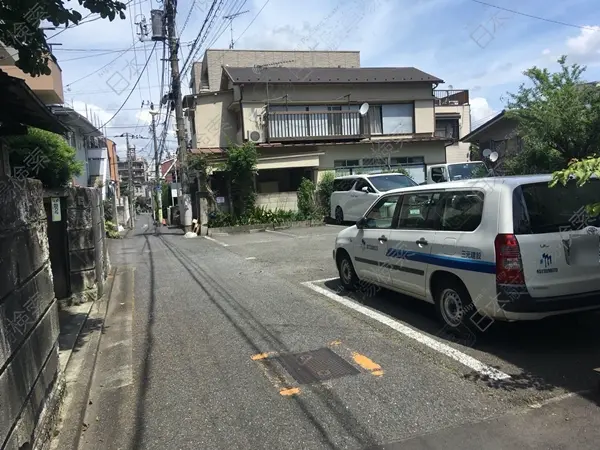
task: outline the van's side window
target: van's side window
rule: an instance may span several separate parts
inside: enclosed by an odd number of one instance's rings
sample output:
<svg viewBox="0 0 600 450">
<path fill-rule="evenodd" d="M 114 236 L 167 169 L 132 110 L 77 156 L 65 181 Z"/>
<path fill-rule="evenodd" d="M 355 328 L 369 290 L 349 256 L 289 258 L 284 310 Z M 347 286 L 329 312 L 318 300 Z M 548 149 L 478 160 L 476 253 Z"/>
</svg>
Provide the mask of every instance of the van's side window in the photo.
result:
<svg viewBox="0 0 600 450">
<path fill-rule="evenodd" d="M 439 197 L 440 193 L 418 193 L 414 194 L 405 194 L 401 207 L 399 215 L 398 228 L 403 229 L 419 229 L 424 230 L 431 229 L 435 229 L 436 225 L 436 210 L 435 206 L 437 197 Z"/>
<path fill-rule="evenodd" d="M 351 178 L 347 179 L 335 179 L 333 184 L 333 188 L 334 192 L 347 191 L 351 189 L 354 184 L 356 180 L 355 178 Z"/>
<path fill-rule="evenodd" d="M 431 174 L 432 180 L 436 183 L 443 182 L 447 181 L 447 177 L 446 175 L 445 168 L 443 167 L 433 167 L 431 170 Z"/>
<path fill-rule="evenodd" d="M 393 195 L 380 198 L 366 217 L 366 223 L 365 228 L 370 229 L 387 229 L 391 228 L 400 195 Z"/>
<path fill-rule="evenodd" d="M 450 191 L 443 194 L 441 198 L 437 209 L 439 217 L 440 224 L 439 228 L 444 231 L 457 231 L 468 232 L 473 231 L 480 225 L 482 218 L 484 199 L 484 194 L 479 191 Z"/>
</svg>

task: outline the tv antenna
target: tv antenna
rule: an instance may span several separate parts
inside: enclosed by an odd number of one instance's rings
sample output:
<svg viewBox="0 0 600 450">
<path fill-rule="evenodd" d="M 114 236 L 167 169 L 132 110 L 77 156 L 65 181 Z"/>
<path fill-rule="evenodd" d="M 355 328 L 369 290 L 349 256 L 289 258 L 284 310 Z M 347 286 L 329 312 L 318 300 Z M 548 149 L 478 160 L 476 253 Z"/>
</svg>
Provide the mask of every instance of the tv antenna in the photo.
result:
<svg viewBox="0 0 600 450">
<path fill-rule="evenodd" d="M 223 17 L 224 20 L 229 20 L 230 29 L 231 35 L 231 42 L 229 48 L 229 49 L 233 49 L 234 48 L 233 29 L 233 19 L 234 19 L 241 15 L 249 12 L 249 10 L 239 12 L 229 15 Z"/>
</svg>

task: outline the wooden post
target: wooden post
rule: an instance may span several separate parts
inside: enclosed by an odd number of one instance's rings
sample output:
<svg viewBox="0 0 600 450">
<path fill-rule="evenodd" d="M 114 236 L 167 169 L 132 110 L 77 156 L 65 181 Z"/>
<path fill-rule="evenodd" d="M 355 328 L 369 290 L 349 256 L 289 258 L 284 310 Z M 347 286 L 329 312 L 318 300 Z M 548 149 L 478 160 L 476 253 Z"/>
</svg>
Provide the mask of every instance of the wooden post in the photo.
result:
<svg viewBox="0 0 600 450">
<path fill-rule="evenodd" d="M 8 148 L 0 139 L 0 178 L 6 178 L 10 176 L 10 170 L 9 153 Z"/>
</svg>

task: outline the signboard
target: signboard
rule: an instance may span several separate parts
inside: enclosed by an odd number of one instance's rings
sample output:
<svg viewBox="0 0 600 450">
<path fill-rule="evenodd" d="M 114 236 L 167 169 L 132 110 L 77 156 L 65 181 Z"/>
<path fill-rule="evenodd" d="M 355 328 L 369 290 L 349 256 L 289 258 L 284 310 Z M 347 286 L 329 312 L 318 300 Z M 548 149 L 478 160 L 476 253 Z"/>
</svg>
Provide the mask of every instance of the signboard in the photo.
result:
<svg viewBox="0 0 600 450">
<path fill-rule="evenodd" d="M 51 198 L 51 205 L 52 221 L 54 222 L 61 221 L 61 213 L 60 198 Z"/>
<path fill-rule="evenodd" d="M 224 204 L 225 202 L 225 197 L 216 197 L 216 200 L 217 204 Z"/>
</svg>

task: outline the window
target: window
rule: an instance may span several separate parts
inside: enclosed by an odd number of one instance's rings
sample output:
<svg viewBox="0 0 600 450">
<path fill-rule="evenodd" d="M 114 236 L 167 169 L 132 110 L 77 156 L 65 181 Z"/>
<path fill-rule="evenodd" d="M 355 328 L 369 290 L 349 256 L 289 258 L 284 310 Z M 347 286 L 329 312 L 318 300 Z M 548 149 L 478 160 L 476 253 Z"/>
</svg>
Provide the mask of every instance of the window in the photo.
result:
<svg viewBox="0 0 600 450">
<path fill-rule="evenodd" d="M 356 180 L 355 178 L 350 178 L 346 179 L 335 179 L 334 182 L 333 186 L 333 190 L 337 192 L 344 191 L 349 191 L 352 187 L 354 184 Z"/>
<path fill-rule="evenodd" d="M 414 132 L 413 120 L 414 112 L 414 107 L 413 103 L 403 103 L 401 104 L 393 104 L 375 105 L 371 106 L 368 113 L 370 130 L 370 134 L 406 134 Z"/>
<path fill-rule="evenodd" d="M 438 209 L 436 214 L 440 219 L 440 229 L 444 231 L 456 231 L 467 232 L 474 231 L 481 224 L 483 210 L 484 198 L 483 192 L 475 191 L 456 191 L 443 193 L 438 203 Z"/>
<path fill-rule="evenodd" d="M 334 166 L 335 168 L 342 167 L 357 167 L 360 165 L 358 159 L 354 160 L 335 160 L 334 162 Z"/>
<path fill-rule="evenodd" d="M 392 227 L 394 215 L 400 196 L 398 195 L 394 195 L 390 196 L 382 197 L 369 212 L 366 217 L 366 221 L 365 228 L 372 229 L 388 229 Z"/>
<path fill-rule="evenodd" d="M 515 234 L 526 234 L 553 233 L 568 229 L 579 229 L 589 226 L 600 226 L 600 216 L 590 218 L 585 211 L 585 206 L 600 202 L 600 180 L 592 179 L 579 188 L 574 181 L 570 181 L 564 186 L 559 184 L 553 188 L 549 188 L 547 183 L 527 184 L 515 189 L 513 200 L 513 224 Z"/>
<path fill-rule="evenodd" d="M 443 119 L 437 119 L 436 122 L 435 136 L 451 139 L 454 141 L 454 144 L 458 144 L 459 134 L 459 118 L 454 118 L 450 119 L 447 118 Z"/>
<path fill-rule="evenodd" d="M 392 165 L 398 165 L 419 164 L 424 164 L 424 157 L 391 157 L 390 161 Z"/>
<path fill-rule="evenodd" d="M 382 105 L 382 120 L 383 134 L 396 134 L 413 133 L 413 116 L 414 108 L 412 103 L 408 103 L 404 104 L 396 104 Z"/>
<path fill-rule="evenodd" d="M 354 188 L 355 191 L 362 191 L 363 188 L 366 187 L 369 189 L 369 192 L 374 192 L 374 190 L 370 184 L 369 183 L 369 182 L 363 179 L 358 179 L 358 180 Z"/>
<path fill-rule="evenodd" d="M 404 199 L 400 210 L 398 228 L 409 229 L 420 229 L 422 230 L 435 229 L 436 215 L 434 198 L 432 193 L 420 193 L 404 195 Z"/>
<path fill-rule="evenodd" d="M 389 191 L 389 190 L 413 186 L 417 184 L 410 178 L 404 175 L 400 174 L 391 174 L 389 175 L 384 175 L 368 178 L 378 191 L 383 192 Z"/>
<path fill-rule="evenodd" d="M 432 180 L 436 183 L 447 181 L 447 177 L 446 172 L 444 167 L 433 167 L 431 170 L 431 174 Z"/>
<path fill-rule="evenodd" d="M 478 178 L 487 174 L 487 168 L 483 162 L 479 162 L 477 163 L 457 164 L 453 164 L 448 166 L 449 178 L 451 181 L 467 179 Z"/>
</svg>

